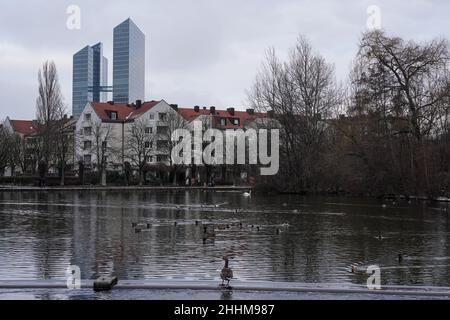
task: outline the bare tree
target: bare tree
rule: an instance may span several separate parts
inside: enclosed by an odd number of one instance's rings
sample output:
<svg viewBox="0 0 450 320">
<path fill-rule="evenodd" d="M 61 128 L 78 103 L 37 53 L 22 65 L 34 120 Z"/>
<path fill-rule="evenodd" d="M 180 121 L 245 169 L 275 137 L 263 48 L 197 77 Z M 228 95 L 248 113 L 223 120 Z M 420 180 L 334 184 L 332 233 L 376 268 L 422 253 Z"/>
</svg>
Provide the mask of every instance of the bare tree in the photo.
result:
<svg viewBox="0 0 450 320">
<path fill-rule="evenodd" d="M 285 177 L 297 177 L 296 182 L 292 179 L 282 179 L 286 189 L 308 190 L 317 188 L 316 182 L 321 173 L 320 154 L 326 151 L 326 133 L 328 129 L 327 119 L 331 117 L 342 102 L 342 90 L 335 81 L 333 65 L 327 63 L 323 57 L 313 51 L 307 40 L 303 37 L 299 37 L 296 46 L 292 49 L 287 62 L 282 62 L 277 56 L 274 49 L 268 49 L 266 56 L 266 60 L 257 76 L 254 84 L 248 95 L 251 104 L 257 111 L 268 111 L 272 113 L 281 126 L 282 130 L 280 153 L 286 166 L 280 169 Z"/>
<path fill-rule="evenodd" d="M 43 160 L 48 164 L 51 162 L 54 151 L 54 146 L 53 142 L 55 138 L 59 133 L 58 123 L 64 116 L 65 107 L 62 94 L 60 88 L 56 67 L 53 61 L 45 61 L 38 73 L 39 93 L 36 103 L 37 113 L 37 118 L 39 126 L 39 130 Z"/>
<path fill-rule="evenodd" d="M 176 180 L 177 172 L 179 168 L 177 164 L 173 163 L 173 160 L 171 154 L 173 149 L 179 141 L 172 141 L 172 136 L 176 129 L 185 129 L 189 126 L 187 120 L 182 117 L 179 113 L 174 110 L 169 110 L 171 111 L 167 112 L 164 119 L 160 119 L 161 125 L 157 126 L 157 134 L 156 138 L 157 140 L 157 151 L 162 153 L 168 157 L 169 164 L 172 169 L 172 180 L 174 185 L 176 184 Z"/>
<path fill-rule="evenodd" d="M 3 175 L 6 168 L 9 164 L 10 140 L 10 134 L 6 128 L 2 125 L 0 125 L 0 173 Z"/>
<path fill-rule="evenodd" d="M 141 117 L 137 119 L 132 123 L 125 142 L 125 149 L 126 157 L 129 161 L 131 165 L 138 169 L 139 175 L 139 185 L 142 185 L 144 181 L 144 171 L 148 158 L 153 155 L 153 147 L 156 143 L 156 136 L 155 132 L 151 132 L 152 128 L 149 119 Z"/>
<path fill-rule="evenodd" d="M 78 153 L 83 153 L 87 152 L 93 159 L 93 166 L 97 171 L 100 179 L 100 183 L 102 186 L 106 186 L 106 175 L 108 160 L 111 160 L 112 156 L 120 152 L 115 148 L 116 142 L 116 138 L 113 134 L 113 129 L 111 124 L 100 121 L 90 121 L 90 129 L 91 131 L 87 136 L 83 130 L 76 133 L 77 137 L 77 144 Z M 82 158 L 80 161 L 84 161 Z M 84 165 L 88 165 L 86 162 Z"/>
<path fill-rule="evenodd" d="M 66 167 L 68 163 L 69 157 L 72 151 L 73 147 L 74 128 L 74 123 L 67 119 L 63 119 L 58 121 L 57 132 L 54 143 L 55 151 L 55 157 L 60 177 L 60 185 L 64 186 L 65 182 Z"/>
<path fill-rule="evenodd" d="M 431 195 L 433 189 L 430 179 L 431 162 L 429 140 L 434 138 L 445 126 L 446 110 L 449 100 L 449 77 L 448 67 L 449 57 L 447 40 L 438 39 L 422 43 L 407 41 L 397 37 L 390 37 L 380 31 L 372 31 L 363 35 L 357 59 L 357 69 L 356 76 L 353 80 L 357 89 L 354 97 L 358 100 L 350 111 L 372 116 L 379 124 L 378 135 L 384 137 L 390 143 L 392 156 L 398 171 L 403 171 L 402 179 L 405 185 L 414 184 L 414 192 L 424 191 Z M 397 155 L 399 150 L 408 155 L 404 160 L 402 154 Z M 400 140 L 404 142 L 397 147 L 393 145 Z M 409 167 L 404 168 L 405 161 Z"/>
</svg>

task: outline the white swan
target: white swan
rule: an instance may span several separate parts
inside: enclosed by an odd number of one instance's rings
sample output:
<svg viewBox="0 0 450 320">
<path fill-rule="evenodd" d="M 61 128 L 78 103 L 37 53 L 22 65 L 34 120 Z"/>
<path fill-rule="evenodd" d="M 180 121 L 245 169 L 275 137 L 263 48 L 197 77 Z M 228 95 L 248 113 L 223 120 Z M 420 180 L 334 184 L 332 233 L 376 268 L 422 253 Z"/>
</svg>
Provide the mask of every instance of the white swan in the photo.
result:
<svg viewBox="0 0 450 320">
<path fill-rule="evenodd" d="M 251 190 L 248 192 L 244 192 L 243 195 L 245 197 L 251 197 Z"/>
</svg>

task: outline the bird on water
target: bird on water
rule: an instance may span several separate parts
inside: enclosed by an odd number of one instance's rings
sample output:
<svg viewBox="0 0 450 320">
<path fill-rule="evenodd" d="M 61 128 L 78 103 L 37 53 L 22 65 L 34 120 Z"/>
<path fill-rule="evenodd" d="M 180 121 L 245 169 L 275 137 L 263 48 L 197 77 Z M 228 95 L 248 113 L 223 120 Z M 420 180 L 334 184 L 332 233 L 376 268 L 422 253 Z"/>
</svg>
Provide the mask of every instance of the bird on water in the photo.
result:
<svg viewBox="0 0 450 320">
<path fill-rule="evenodd" d="M 248 191 L 250 192 L 244 192 L 243 195 L 245 197 L 251 197 L 251 190 Z"/>
<path fill-rule="evenodd" d="M 227 281 L 227 286 L 229 286 L 229 283 L 230 281 L 233 277 L 233 272 L 231 268 L 229 268 L 229 260 L 227 256 L 224 256 L 223 259 L 225 262 L 224 268 L 221 271 L 220 276 L 222 280 L 222 282 L 221 286 L 224 286 L 224 281 Z"/>
</svg>

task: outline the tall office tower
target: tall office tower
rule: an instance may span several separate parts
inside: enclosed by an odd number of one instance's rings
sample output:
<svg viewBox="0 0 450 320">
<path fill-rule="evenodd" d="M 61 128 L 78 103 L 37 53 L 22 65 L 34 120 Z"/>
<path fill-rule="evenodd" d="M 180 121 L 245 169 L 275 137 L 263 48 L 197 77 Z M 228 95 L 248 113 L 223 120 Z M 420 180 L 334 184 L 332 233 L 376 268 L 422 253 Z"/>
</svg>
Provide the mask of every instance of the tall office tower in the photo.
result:
<svg viewBox="0 0 450 320">
<path fill-rule="evenodd" d="M 145 36 L 130 18 L 123 22 L 114 28 L 113 61 L 113 100 L 118 103 L 130 103 L 136 100 L 145 100 Z"/>
<path fill-rule="evenodd" d="M 73 83 L 72 114 L 75 116 L 79 116 L 82 112 L 87 102 L 101 102 L 106 100 L 107 98 L 106 94 L 102 92 L 102 87 L 107 85 L 108 77 L 107 78 L 108 60 L 103 55 L 103 46 L 101 42 L 93 46 L 87 46 L 82 49 L 73 56 Z"/>
</svg>

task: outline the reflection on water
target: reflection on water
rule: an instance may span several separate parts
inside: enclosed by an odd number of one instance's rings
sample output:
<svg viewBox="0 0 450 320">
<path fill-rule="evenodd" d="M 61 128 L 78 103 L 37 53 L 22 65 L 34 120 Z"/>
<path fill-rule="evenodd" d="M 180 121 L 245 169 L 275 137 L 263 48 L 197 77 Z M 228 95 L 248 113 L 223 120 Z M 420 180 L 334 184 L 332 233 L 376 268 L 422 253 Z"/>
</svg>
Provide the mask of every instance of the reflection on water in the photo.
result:
<svg viewBox="0 0 450 320">
<path fill-rule="evenodd" d="M 115 273 L 121 279 L 218 279 L 223 263 L 222 256 L 228 254 L 232 256 L 230 263 L 238 280 L 264 280 L 305 282 L 366 283 L 365 267 L 375 263 L 381 267 L 382 284 L 403 284 L 448 286 L 450 277 L 449 221 L 443 205 L 405 202 L 388 203 L 385 209 L 380 202 L 363 199 L 317 198 L 294 196 L 270 196 L 254 194 L 251 198 L 244 198 L 240 192 L 203 192 L 199 191 L 171 192 L 137 191 L 136 192 L 60 192 L 0 193 L 0 279 L 63 279 L 68 265 L 75 264 L 81 268 L 82 278 L 91 279 L 103 274 Z M 216 241 L 202 243 L 203 224 L 216 224 Z M 142 223 L 142 232 L 136 233 L 132 222 Z M 356 273 L 351 273 L 351 265 L 357 265 Z M 398 261 L 398 253 L 403 255 L 403 261 Z"/>
</svg>

